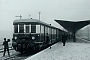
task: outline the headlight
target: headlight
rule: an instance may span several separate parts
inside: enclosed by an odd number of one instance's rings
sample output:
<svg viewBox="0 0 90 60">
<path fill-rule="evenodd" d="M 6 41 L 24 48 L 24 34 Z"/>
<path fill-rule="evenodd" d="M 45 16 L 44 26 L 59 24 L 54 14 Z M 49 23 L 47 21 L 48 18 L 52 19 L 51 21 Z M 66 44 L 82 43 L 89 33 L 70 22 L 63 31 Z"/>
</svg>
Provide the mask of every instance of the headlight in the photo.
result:
<svg viewBox="0 0 90 60">
<path fill-rule="evenodd" d="M 38 36 L 39 36 L 39 35 L 38 34 Z"/>
<path fill-rule="evenodd" d="M 16 35 L 15 37 L 15 41 L 17 39 Z"/>
<path fill-rule="evenodd" d="M 33 35 L 32 39 L 34 40 L 35 38 Z"/>
</svg>

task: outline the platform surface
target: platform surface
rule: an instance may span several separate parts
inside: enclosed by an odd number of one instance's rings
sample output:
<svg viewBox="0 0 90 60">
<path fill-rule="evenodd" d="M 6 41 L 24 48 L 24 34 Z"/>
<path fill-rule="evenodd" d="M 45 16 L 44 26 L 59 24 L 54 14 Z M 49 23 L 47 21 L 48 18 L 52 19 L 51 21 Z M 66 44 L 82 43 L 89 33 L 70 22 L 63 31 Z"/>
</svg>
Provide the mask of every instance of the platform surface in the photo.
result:
<svg viewBox="0 0 90 60">
<path fill-rule="evenodd" d="M 29 57 L 26 59 L 24 60 L 90 60 L 90 42 L 85 42 L 87 41 L 83 42 L 85 41 L 80 41 L 78 38 L 77 42 L 66 42 L 66 44 L 64 47 L 61 42 L 55 43 L 57 44 L 52 45 L 52 48 L 50 49 L 48 48 L 30 57 Z"/>
</svg>

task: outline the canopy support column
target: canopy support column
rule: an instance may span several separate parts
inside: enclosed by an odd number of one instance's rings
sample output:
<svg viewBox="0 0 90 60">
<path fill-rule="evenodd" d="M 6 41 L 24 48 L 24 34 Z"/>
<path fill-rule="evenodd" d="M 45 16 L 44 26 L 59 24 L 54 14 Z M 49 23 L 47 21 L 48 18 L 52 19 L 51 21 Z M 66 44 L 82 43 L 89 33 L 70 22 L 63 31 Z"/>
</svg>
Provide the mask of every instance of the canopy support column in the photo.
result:
<svg viewBox="0 0 90 60">
<path fill-rule="evenodd" d="M 73 35 L 73 42 L 76 42 L 76 36 L 74 32 Z"/>
</svg>

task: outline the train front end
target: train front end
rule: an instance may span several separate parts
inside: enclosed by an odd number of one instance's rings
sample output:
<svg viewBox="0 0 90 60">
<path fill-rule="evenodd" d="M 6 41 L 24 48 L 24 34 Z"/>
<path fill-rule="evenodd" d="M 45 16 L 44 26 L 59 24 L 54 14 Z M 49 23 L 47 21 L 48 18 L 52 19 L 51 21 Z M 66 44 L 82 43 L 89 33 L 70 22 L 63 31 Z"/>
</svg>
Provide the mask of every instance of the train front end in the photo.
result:
<svg viewBox="0 0 90 60">
<path fill-rule="evenodd" d="M 20 19 L 22 20 L 15 20 L 13 24 L 14 26 L 14 30 L 12 42 L 12 45 L 15 50 L 19 52 L 23 52 L 29 50 L 30 52 L 30 50 L 42 47 L 43 42 L 40 41 L 40 32 L 39 34 L 40 30 L 40 25 L 36 25 L 38 24 L 34 22 L 33 24 L 33 21 L 35 20 L 24 20 Z M 43 39 L 44 39 L 44 38 L 43 37 Z"/>
</svg>

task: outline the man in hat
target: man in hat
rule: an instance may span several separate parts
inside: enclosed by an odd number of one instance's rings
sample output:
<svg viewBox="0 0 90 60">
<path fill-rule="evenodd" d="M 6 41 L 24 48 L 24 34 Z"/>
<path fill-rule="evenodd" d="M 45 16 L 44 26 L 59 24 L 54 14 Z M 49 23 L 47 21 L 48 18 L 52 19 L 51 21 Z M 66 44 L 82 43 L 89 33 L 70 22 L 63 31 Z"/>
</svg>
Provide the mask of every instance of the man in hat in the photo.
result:
<svg viewBox="0 0 90 60">
<path fill-rule="evenodd" d="M 9 38 L 6 42 L 6 38 L 4 38 L 4 43 L 3 41 L 4 48 L 4 52 L 3 56 L 5 56 L 5 53 L 7 49 L 7 51 L 9 56 L 10 56 L 8 43 L 10 40 Z"/>
</svg>

